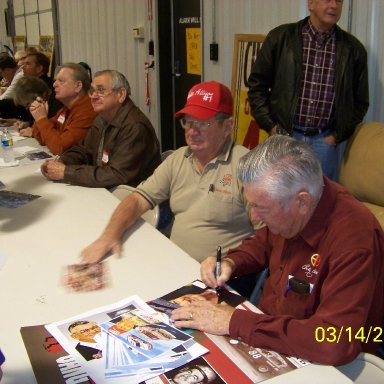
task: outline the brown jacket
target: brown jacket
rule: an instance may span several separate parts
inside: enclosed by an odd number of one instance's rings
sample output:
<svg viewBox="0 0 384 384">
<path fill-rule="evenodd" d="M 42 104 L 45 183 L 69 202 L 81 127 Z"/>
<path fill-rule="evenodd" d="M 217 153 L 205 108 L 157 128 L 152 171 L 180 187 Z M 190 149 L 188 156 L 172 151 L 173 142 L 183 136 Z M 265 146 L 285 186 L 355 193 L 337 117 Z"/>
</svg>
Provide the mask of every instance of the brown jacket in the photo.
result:
<svg viewBox="0 0 384 384">
<path fill-rule="evenodd" d="M 66 165 L 64 179 L 67 183 L 89 187 L 102 187 L 111 188 L 121 184 L 127 184 L 135 186 L 152 174 L 154 170 L 161 162 L 159 143 L 153 127 L 148 119 L 134 103 L 129 99 L 127 103 L 122 106 L 111 123 L 107 122 L 99 116 L 94 122 L 85 139 L 65 152 L 60 158 Z"/>
</svg>

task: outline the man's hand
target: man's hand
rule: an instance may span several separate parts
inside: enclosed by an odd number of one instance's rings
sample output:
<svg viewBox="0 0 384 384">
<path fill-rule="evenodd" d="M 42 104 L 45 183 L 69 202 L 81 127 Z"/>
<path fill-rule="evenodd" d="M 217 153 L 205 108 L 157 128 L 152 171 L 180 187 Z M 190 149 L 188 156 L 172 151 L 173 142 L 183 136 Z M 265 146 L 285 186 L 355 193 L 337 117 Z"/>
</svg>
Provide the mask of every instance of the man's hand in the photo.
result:
<svg viewBox="0 0 384 384">
<path fill-rule="evenodd" d="M 85 264 L 90 264 L 99 262 L 109 253 L 115 254 L 119 257 L 121 255 L 122 247 L 120 240 L 111 239 L 106 236 L 101 235 L 101 237 L 84 249 L 81 253 L 81 262 Z"/>
<path fill-rule="evenodd" d="M 48 116 L 48 103 L 44 101 L 39 97 L 37 97 L 35 101 L 33 101 L 29 108 L 29 110 L 31 114 L 36 122 Z"/>
<path fill-rule="evenodd" d="M 64 178 L 65 169 L 65 165 L 63 162 L 50 159 L 44 162 L 41 166 L 41 171 L 44 176 L 51 180 L 56 180 L 56 181 L 65 179 Z"/>
<path fill-rule="evenodd" d="M 277 134 L 277 131 L 278 125 L 276 125 L 269 131 L 269 135 L 272 136 Z"/>
<path fill-rule="evenodd" d="M 225 282 L 229 280 L 235 268 L 234 264 L 231 260 L 223 258 L 221 265 L 221 274 L 217 279 L 215 275 L 216 263 L 216 257 L 212 256 L 208 256 L 201 264 L 200 271 L 202 281 L 208 286 L 212 288 L 221 287 Z"/>
<path fill-rule="evenodd" d="M 32 128 L 30 127 L 26 127 L 28 128 L 24 128 L 19 130 L 20 136 L 27 137 L 32 137 Z"/>
<path fill-rule="evenodd" d="M 231 317 L 235 309 L 225 304 L 214 304 L 208 301 L 197 301 L 189 305 L 185 306 L 173 310 L 171 318 L 173 320 L 176 327 L 192 328 L 209 333 L 219 335 L 229 335 L 229 325 Z"/>
<path fill-rule="evenodd" d="M 332 146 L 336 146 L 336 140 L 334 135 L 332 133 L 331 135 L 325 136 L 324 139 L 328 144 Z"/>
<path fill-rule="evenodd" d="M 20 131 L 29 127 L 29 122 L 24 121 L 20 120 L 16 120 L 14 124 L 15 128 L 20 132 Z"/>
</svg>

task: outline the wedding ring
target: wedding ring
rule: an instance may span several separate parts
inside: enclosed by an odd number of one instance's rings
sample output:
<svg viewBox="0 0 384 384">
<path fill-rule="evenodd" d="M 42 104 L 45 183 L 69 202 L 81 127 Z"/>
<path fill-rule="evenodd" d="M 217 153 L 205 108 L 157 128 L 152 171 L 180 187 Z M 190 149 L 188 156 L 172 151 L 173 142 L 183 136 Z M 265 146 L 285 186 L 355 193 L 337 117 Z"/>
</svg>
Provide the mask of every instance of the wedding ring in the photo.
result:
<svg viewBox="0 0 384 384">
<path fill-rule="evenodd" d="M 193 320 L 193 314 L 194 313 L 190 312 L 189 313 L 190 320 Z"/>
</svg>

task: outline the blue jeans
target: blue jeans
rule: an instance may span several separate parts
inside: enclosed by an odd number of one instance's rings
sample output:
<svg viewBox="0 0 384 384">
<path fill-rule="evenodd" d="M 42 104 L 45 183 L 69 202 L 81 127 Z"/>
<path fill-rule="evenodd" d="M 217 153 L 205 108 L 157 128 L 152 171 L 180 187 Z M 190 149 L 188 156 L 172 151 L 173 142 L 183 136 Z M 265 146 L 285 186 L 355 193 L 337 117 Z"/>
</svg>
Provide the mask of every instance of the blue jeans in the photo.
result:
<svg viewBox="0 0 384 384">
<path fill-rule="evenodd" d="M 332 180 L 338 182 L 339 178 L 339 173 L 347 143 L 347 139 L 336 146 L 328 144 L 324 139 L 324 137 L 329 135 L 330 131 L 323 132 L 322 134 L 315 136 L 305 136 L 299 132 L 293 130 L 293 137 L 297 140 L 305 142 L 309 144 L 315 153 L 319 161 L 320 161 L 323 172 L 323 174 Z"/>
</svg>

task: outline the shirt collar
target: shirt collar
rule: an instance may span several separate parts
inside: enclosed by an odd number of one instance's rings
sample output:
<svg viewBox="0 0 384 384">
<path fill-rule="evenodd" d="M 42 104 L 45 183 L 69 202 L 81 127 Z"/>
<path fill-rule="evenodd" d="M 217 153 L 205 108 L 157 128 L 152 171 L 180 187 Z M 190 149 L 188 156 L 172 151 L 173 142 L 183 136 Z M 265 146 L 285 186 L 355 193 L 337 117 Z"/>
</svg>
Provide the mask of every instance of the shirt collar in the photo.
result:
<svg viewBox="0 0 384 384">
<path fill-rule="evenodd" d="M 336 29 L 334 25 L 329 31 L 325 32 L 319 32 L 314 26 L 310 19 L 308 17 L 308 21 L 303 27 L 303 33 L 308 33 L 312 40 L 314 40 L 318 41 L 322 40 L 323 43 L 327 42 L 329 39 L 335 35 L 335 31 Z"/>
<path fill-rule="evenodd" d="M 231 153 L 232 148 L 234 144 L 234 143 L 231 137 L 229 136 L 226 140 L 222 149 L 218 156 L 210 161 L 210 163 L 219 161 L 224 162 L 228 161 L 229 158 Z M 186 147 L 184 155 L 187 159 L 193 156 L 193 154 L 189 147 Z"/>
<path fill-rule="evenodd" d="M 335 184 L 325 177 L 323 177 L 324 185 L 323 192 L 315 210 L 312 215 L 310 219 L 304 228 L 298 235 L 305 241 L 314 249 L 316 249 L 325 232 L 327 229 L 330 215 L 328 214 L 332 211 L 337 199 L 337 189 L 331 184 Z"/>
<path fill-rule="evenodd" d="M 101 119 L 103 123 L 104 127 L 115 127 L 120 128 L 123 124 L 123 123 L 126 118 L 126 117 L 130 112 L 134 105 L 133 101 L 130 99 L 125 102 L 127 103 L 122 104 L 114 117 L 111 122 L 109 122 L 102 118 Z"/>
</svg>

